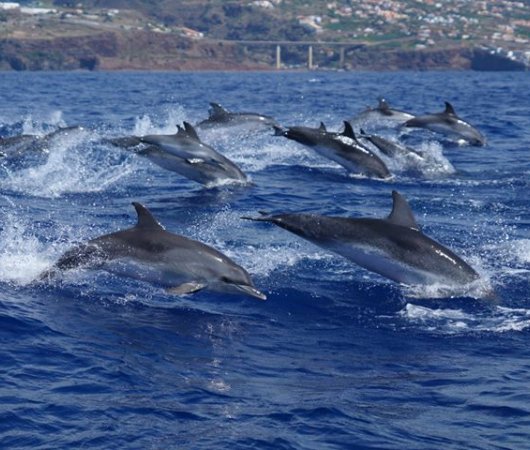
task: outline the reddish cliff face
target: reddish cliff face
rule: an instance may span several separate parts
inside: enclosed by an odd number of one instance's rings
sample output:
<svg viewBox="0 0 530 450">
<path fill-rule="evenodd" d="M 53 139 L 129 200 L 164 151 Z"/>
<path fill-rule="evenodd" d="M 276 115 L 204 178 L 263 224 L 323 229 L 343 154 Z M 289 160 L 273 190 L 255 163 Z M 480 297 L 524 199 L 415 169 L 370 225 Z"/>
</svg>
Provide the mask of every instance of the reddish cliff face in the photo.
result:
<svg viewBox="0 0 530 450">
<path fill-rule="evenodd" d="M 232 42 L 203 39 L 195 40 L 176 35 L 144 31 L 113 32 L 109 31 L 86 35 L 37 39 L 33 38 L 12 38 L 0 40 L 0 70 L 179 70 L 183 71 L 204 70 L 269 70 L 274 68 L 275 45 L 265 46 L 248 46 Z M 342 68 L 354 70 L 437 70 L 452 69 L 463 70 L 475 68 L 480 70 L 493 65 L 498 70 L 504 67 L 498 55 L 491 55 L 487 52 L 464 47 L 423 50 L 386 50 L 375 47 L 365 47 L 345 52 Z M 316 47 L 314 51 L 314 64 L 322 68 L 340 68 L 338 51 Z M 288 67 L 303 67 L 307 57 L 307 46 L 300 46 L 282 51 L 283 63 Z M 516 69 L 509 65 L 511 71 Z"/>
<path fill-rule="evenodd" d="M 173 35 L 149 32 L 135 31 L 136 32 L 118 33 L 107 32 L 86 36 L 58 37 L 47 39 L 8 39 L 0 40 L 0 70 L 74 70 L 78 69 L 93 70 L 124 70 L 128 69 L 149 70 L 205 70 L 226 69 L 230 70 L 263 69 L 265 65 L 247 58 L 243 48 L 234 44 L 211 41 L 196 41 Z"/>
</svg>

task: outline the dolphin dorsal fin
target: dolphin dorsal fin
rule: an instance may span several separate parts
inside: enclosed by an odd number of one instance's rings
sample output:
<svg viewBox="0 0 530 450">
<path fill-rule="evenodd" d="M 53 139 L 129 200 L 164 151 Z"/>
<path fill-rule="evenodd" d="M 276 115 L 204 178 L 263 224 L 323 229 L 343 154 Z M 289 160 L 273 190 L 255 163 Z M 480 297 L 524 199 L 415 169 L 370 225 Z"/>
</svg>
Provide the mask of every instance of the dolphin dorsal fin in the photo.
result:
<svg viewBox="0 0 530 450">
<path fill-rule="evenodd" d="M 164 229 L 164 227 L 156 220 L 148 209 L 143 205 L 137 202 L 132 203 L 136 210 L 138 217 L 138 221 L 136 227 L 139 228 Z"/>
<path fill-rule="evenodd" d="M 356 136 L 354 131 L 351 125 L 348 121 L 344 121 L 344 130 L 342 133 L 342 135 L 352 139 L 355 140 L 356 140 Z"/>
<path fill-rule="evenodd" d="M 209 113 L 209 117 L 212 118 L 216 118 L 223 117 L 229 114 L 229 112 L 219 104 L 217 103 L 210 103 L 211 108 Z"/>
<path fill-rule="evenodd" d="M 453 107 L 450 103 L 446 101 L 445 103 L 445 107 L 444 114 L 449 115 L 457 116 L 456 115 L 456 113 Z"/>
<path fill-rule="evenodd" d="M 414 229 L 419 231 L 419 227 L 416 221 L 413 213 L 408 203 L 404 197 L 396 191 L 392 191 L 393 203 L 393 207 L 391 212 L 387 219 L 390 222 L 394 224 Z"/>
<path fill-rule="evenodd" d="M 323 132 L 327 131 L 325 124 L 322 122 L 320 122 L 319 130 L 321 131 L 325 131 Z"/>
<path fill-rule="evenodd" d="M 386 99 L 381 97 L 379 100 L 378 109 L 382 110 L 383 111 L 387 111 L 391 108 L 386 100 Z"/>
<path fill-rule="evenodd" d="M 192 138 L 198 140 L 196 141 L 200 141 L 200 139 L 195 129 L 191 124 L 187 122 L 183 122 L 184 128 L 187 134 Z"/>
</svg>

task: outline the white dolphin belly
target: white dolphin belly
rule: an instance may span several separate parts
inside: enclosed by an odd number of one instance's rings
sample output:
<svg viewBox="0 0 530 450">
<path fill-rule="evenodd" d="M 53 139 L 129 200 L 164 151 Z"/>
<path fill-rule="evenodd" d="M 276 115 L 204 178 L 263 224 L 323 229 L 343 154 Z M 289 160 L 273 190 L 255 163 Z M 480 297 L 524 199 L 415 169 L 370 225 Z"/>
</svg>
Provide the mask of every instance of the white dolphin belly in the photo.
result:
<svg viewBox="0 0 530 450">
<path fill-rule="evenodd" d="M 429 284 L 438 280 L 436 275 L 412 266 L 401 261 L 397 260 L 382 250 L 367 246 L 348 243 L 342 244 L 335 244 L 325 247 L 330 250 L 354 262 L 360 266 L 400 283 L 411 285 L 422 284 Z"/>
<path fill-rule="evenodd" d="M 190 281 L 195 281 L 183 270 L 175 270 L 175 265 L 162 262 L 146 262 L 131 258 L 119 258 L 105 262 L 102 268 L 107 271 L 115 274 L 158 285 L 169 287 L 177 286 Z"/>
</svg>

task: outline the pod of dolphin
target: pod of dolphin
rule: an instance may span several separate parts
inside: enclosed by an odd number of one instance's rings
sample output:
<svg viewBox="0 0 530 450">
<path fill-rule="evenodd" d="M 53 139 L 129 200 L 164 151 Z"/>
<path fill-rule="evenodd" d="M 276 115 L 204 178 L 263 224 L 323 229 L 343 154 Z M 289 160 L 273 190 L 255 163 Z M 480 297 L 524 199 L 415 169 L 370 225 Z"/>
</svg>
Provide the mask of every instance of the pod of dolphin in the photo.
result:
<svg viewBox="0 0 530 450">
<path fill-rule="evenodd" d="M 344 121 L 344 131 L 332 132 L 322 123 L 316 128 L 301 126 L 282 127 L 272 117 L 250 112 L 229 112 L 218 104 L 212 102 L 209 117 L 195 126 L 185 121 L 175 134 L 118 137 L 104 140 L 108 144 L 133 151 L 160 166 L 206 186 L 226 181 L 245 184 L 249 179 L 237 165 L 200 139 L 197 130 L 244 125 L 256 126 L 274 130 L 274 134 L 297 142 L 336 162 L 350 173 L 359 173 L 384 180 L 393 176 L 377 152 L 391 158 L 400 155 L 423 159 L 421 152 L 394 141 L 361 130 L 357 135 L 350 122 Z M 221 252 L 200 242 L 166 231 L 145 206 L 133 202 L 138 217 L 136 225 L 131 228 L 103 235 L 70 249 L 39 277 L 39 281 L 49 281 L 61 275 L 63 271 L 79 268 L 97 268 L 165 287 L 168 293 L 180 295 L 208 290 L 247 295 L 262 300 L 267 296 L 255 287 L 248 272 Z M 427 285 L 438 283 L 451 286 L 468 284 L 479 278 L 478 273 L 460 257 L 422 232 L 406 199 L 396 191 L 392 191 L 393 206 L 389 216 L 382 219 L 333 217 L 323 215 L 288 213 L 271 215 L 263 212 L 259 217 L 242 217 L 253 221 L 271 223 L 345 258 L 368 270 L 405 285 Z M 373 118 L 388 120 L 398 127 L 424 129 L 463 140 L 470 145 L 485 145 L 485 139 L 481 133 L 457 115 L 452 105 L 447 102 L 443 112 L 417 116 L 391 108 L 382 98 L 376 108 L 369 108 L 358 115 L 356 119 L 369 120 Z M 25 135 L 0 138 L 0 160 L 19 156 L 28 150 L 41 151 L 56 137 L 74 131 L 80 127 L 60 128 L 44 137 Z"/>
</svg>

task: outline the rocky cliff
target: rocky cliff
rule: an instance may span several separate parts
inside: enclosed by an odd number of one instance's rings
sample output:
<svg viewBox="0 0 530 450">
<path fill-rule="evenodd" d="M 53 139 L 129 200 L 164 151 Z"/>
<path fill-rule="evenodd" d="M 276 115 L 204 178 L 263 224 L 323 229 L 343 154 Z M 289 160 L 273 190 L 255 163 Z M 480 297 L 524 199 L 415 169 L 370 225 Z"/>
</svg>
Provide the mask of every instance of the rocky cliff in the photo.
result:
<svg viewBox="0 0 530 450">
<path fill-rule="evenodd" d="M 234 42 L 205 39 L 197 40 L 176 35 L 145 31 L 129 31 L 125 32 L 102 32 L 89 35 L 61 37 L 41 39 L 36 38 L 0 39 L 0 70 L 179 70 L 183 71 L 200 70 L 265 70 L 274 68 L 275 45 L 260 46 L 245 45 Z M 314 46 L 314 65 L 320 68 L 362 70 L 438 70 L 451 69 L 464 70 L 468 69 L 485 70 L 524 70 L 524 66 L 514 64 L 510 60 L 483 50 L 466 47 L 457 47 L 441 49 L 405 50 L 392 50 L 375 47 L 363 47 L 346 50 L 341 62 L 337 49 L 324 46 Z M 286 68 L 303 68 L 307 58 L 307 45 L 298 45 L 282 51 L 282 62 Z"/>
</svg>

